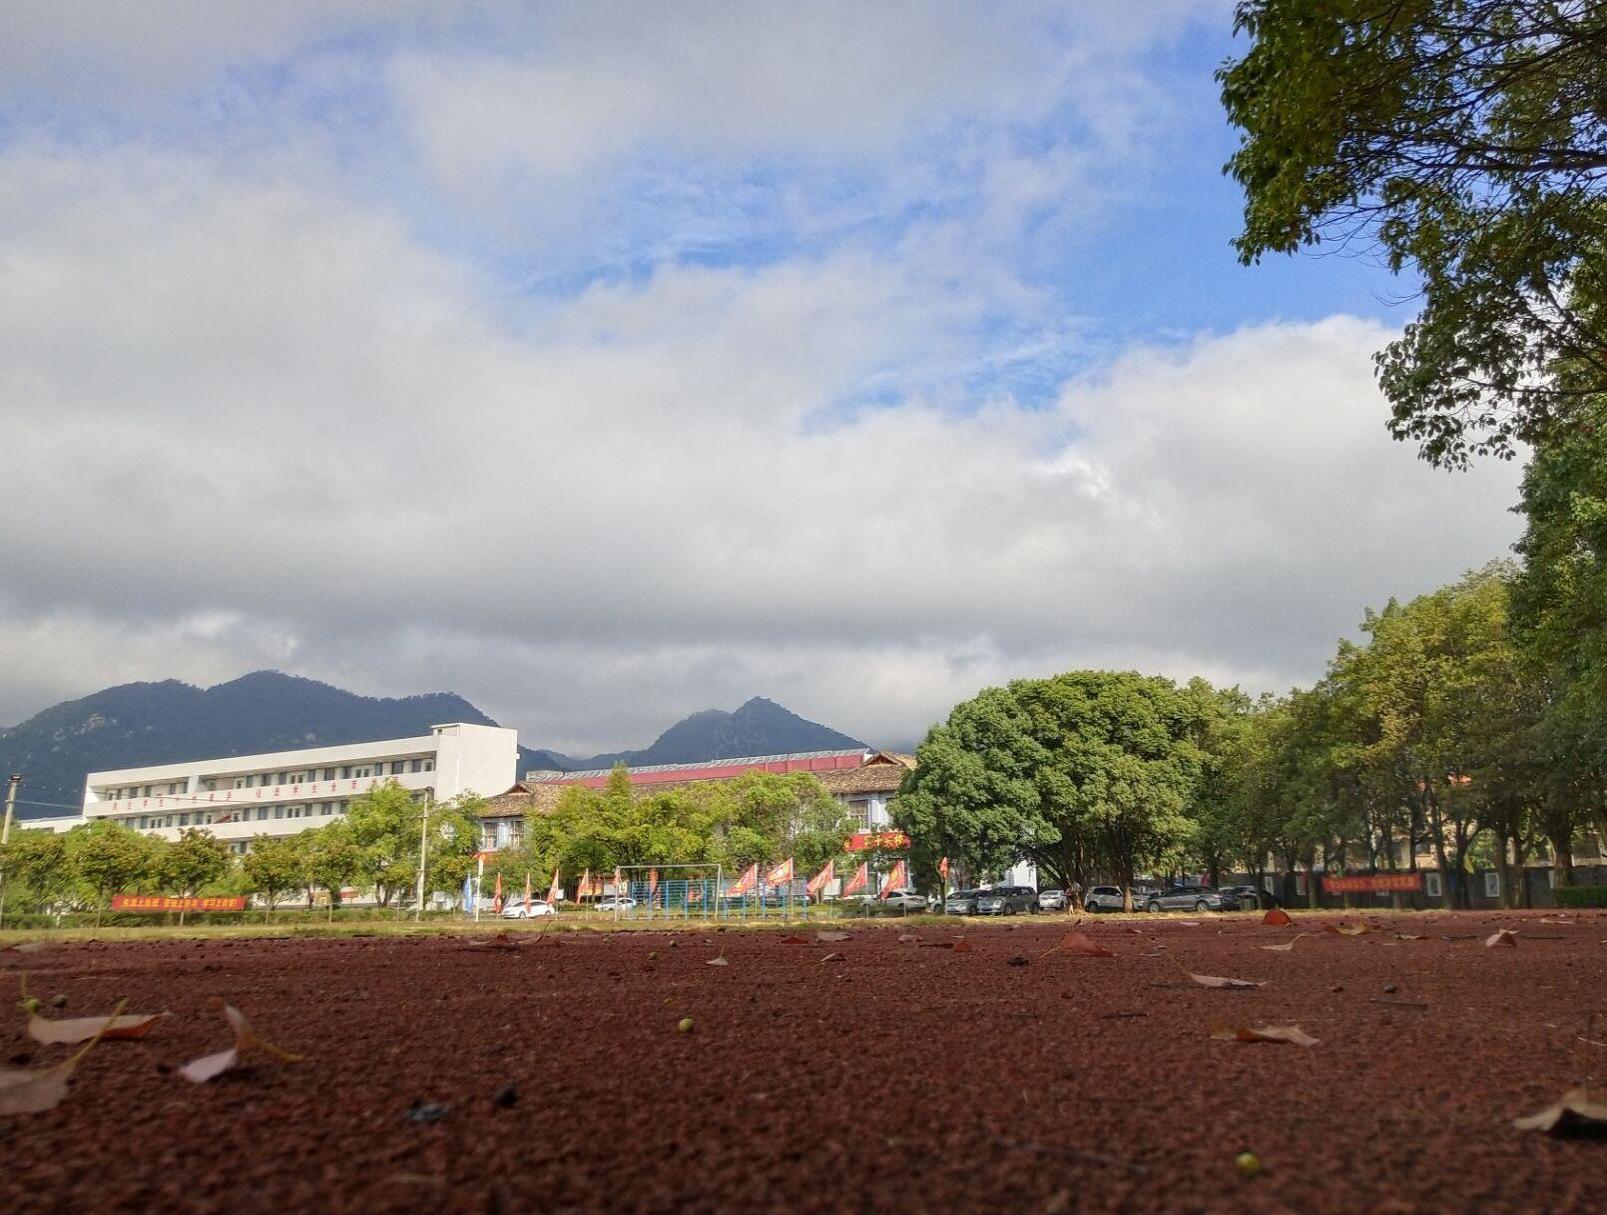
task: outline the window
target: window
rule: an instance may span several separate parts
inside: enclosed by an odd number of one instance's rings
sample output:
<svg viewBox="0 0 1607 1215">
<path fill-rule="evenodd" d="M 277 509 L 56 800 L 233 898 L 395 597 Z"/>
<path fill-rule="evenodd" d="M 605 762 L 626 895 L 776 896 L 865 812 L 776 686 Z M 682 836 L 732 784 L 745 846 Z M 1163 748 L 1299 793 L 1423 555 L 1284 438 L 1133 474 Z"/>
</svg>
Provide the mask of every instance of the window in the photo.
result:
<svg viewBox="0 0 1607 1215">
<path fill-rule="evenodd" d="M 321 804 L 320 809 L 320 816 L 330 816 L 333 812 L 334 807 L 332 803 L 326 802 Z"/>
<path fill-rule="evenodd" d="M 423 761 L 423 770 L 426 772 L 432 772 L 434 769 L 434 762 L 433 758 L 428 758 Z"/>
<path fill-rule="evenodd" d="M 394 761 L 391 765 L 391 774 L 396 775 L 402 774 L 405 770 L 405 761 Z"/>
<path fill-rule="evenodd" d="M 285 815 L 285 806 L 276 806 L 274 809 L 274 819 L 282 819 Z"/>
<path fill-rule="evenodd" d="M 184 813 L 179 816 L 179 824 L 181 827 L 188 826 L 190 817 L 188 813 Z"/>
<path fill-rule="evenodd" d="M 208 792 L 215 791 L 216 787 L 216 781 L 209 779 L 201 782 L 201 789 Z"/>
<path fill-rule="evenodd" d="M 266 820 L 268 812 L 266 807 L 262 808 L 258 808 L 256 812 L 256 817 L 258 821 Z"/>
<path fill-rule="evenodd" d="M 413 774 L 422 771 L 422 765 L 423 761 L 419 759 L 415 759 L 411 761 L 410 770 Z"/>
<path fill-rule="evenodd" d="M 259 778 L 259 783 L 261 787 L 266 787 L 273 783 L 273 773 L 262 773 Z"/>
<path fill-rule="evenodd" d="M 870 802 L 865 799 L 849 801 L 849 809 L 857 825 L 862 829 L 868 829 L 871 821 L 870 814 Z"/>
<path fill-rule="evenodd" d="M 149 824 L 149 816 L 141 816 L 139 820 L 139 825 L 140 829 L 146 829 Z"/>
<path fill-rule="evenodd" d="M 323 772 L 323 779 L 326 781 L 333 781 L 336 777 L 336 769 L 332 767 L 330 768 L 325 768 Z"/>
<path fill-rule="evenodd" d="M 354 770 L 354 776 L 360 779 L 369 777 L 373 775 L 373 769 L 371 765 L 358 766 Z"/>
<path fill-rule="evenodd" d="M 294 772 L 289 775 L 289 783 L 294 784 L 299 784 L 303 782 L 305 774 L 301 772 Z"/>
<path fill-rule="evenodd" d="M 180 782 L 170 782 L 167 789 L 168 794 L 178 794 L 181 790 Z"/>
</svg>

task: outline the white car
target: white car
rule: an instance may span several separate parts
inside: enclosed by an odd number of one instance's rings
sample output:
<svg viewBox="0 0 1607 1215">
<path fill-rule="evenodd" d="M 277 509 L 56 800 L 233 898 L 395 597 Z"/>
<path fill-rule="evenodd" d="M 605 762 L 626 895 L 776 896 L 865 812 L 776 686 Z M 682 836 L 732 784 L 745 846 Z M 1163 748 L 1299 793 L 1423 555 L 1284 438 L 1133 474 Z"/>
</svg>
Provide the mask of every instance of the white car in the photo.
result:
<svg viewBox="0 0 1607 1215">
<path fill-rule="evenodd" d="M 595 904 L 595 909 L 599 911 L 611 912 L 616 911 L 628 911 L 634 909 L 636 902 L 633 898 L 625 896 L 607 896 Z"/>
<path fill-rule="evenodd" d="M 555 909 L 543 899 L 532 899 L 527 910 L 523 898 L 517 898 L 507 904 L 502 913 L 502 918 L 511 919 L 537 918 L 556 914 Z"/>
<path fill-rule="evenodd" d="M 909 888 L 891 892 L 871 900 L 872 904 L 881 909 L 892 911 L 923 912 L 928 910 L 928 902 L 926 897 Z"/>
</svg>

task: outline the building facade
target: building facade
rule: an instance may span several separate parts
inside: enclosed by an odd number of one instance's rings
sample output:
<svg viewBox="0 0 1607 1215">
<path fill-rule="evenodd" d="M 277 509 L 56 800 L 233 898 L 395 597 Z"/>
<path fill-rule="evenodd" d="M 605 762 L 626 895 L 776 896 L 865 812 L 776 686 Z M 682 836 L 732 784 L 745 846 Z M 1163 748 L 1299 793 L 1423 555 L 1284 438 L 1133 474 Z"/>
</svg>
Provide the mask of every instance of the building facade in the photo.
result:
<svg viewBox="0 0 1607 1215">
<path fill-rule="evenodd" d="M 256 835 L 291 835 L 329 822 L 345 813 L 350 800 L 392 781 L 415 795 L 445 801 L 468 792 L 491 796 L 508 788 L 517 770 L 517 731 L 465 722 L 434 726 L 430 735 L 91 773 L 86 780 L 81 822 L 109 818 L 133 829 L 171 839 L 185 828 L 203 827 L 241 853 Z"/>
</svg>

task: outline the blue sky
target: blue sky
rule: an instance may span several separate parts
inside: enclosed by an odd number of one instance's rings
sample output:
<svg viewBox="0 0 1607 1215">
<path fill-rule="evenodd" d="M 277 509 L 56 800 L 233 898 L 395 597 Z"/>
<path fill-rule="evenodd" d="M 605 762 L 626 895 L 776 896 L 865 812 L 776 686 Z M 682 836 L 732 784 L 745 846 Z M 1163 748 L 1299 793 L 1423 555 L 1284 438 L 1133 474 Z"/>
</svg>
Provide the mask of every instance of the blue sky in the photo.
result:
<svg viewBox="0 0 1607 1215">
<path fill-rule="evenodd" d="M 763 694 L 864 738 L 903 742 L 987 682 L 1084 665 L 1132 667 L 1274 690 L 1311 679 L 1367 604 L 1428 589 L 1508 549 L 1514 468 L 1437 474 L 1387 438 L 1370 357 L 1413 312 L 1408 288 L 1361 255 L 1280 259 L 1242 268 L 1230 248 L 1242 201 L 1220 168 L 1233 147 L 1211 72 L 1233 49 L 1227 3 L 715 4 L 132 3 L 7 5 L 0 27 L 0 417 L 30 453 L 16 489 L 26 508 L 0 521 L 0 722 L 111 682 L 177 676 L 205 683 L 269 665 L 380 694 L 456 689 L 542 745 L 575 751 L 636 744 L 682 713 Z"/>
</svg>

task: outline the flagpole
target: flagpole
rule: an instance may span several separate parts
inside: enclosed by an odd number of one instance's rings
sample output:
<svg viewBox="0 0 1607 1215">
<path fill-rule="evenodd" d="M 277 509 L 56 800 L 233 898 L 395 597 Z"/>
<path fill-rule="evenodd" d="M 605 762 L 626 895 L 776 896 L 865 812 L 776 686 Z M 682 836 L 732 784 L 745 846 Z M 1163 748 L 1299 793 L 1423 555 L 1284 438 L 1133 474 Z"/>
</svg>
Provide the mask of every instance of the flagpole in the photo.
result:
<svg viewBox="0 0 1607 1215">
<path fill-rule="evenodd" d="M 478 859 L 474 892 L 474 922 L 479 924 L 481 916 L 481 892 L 483 884 L 484 858 L 483 853 Z"/>
</svg>

